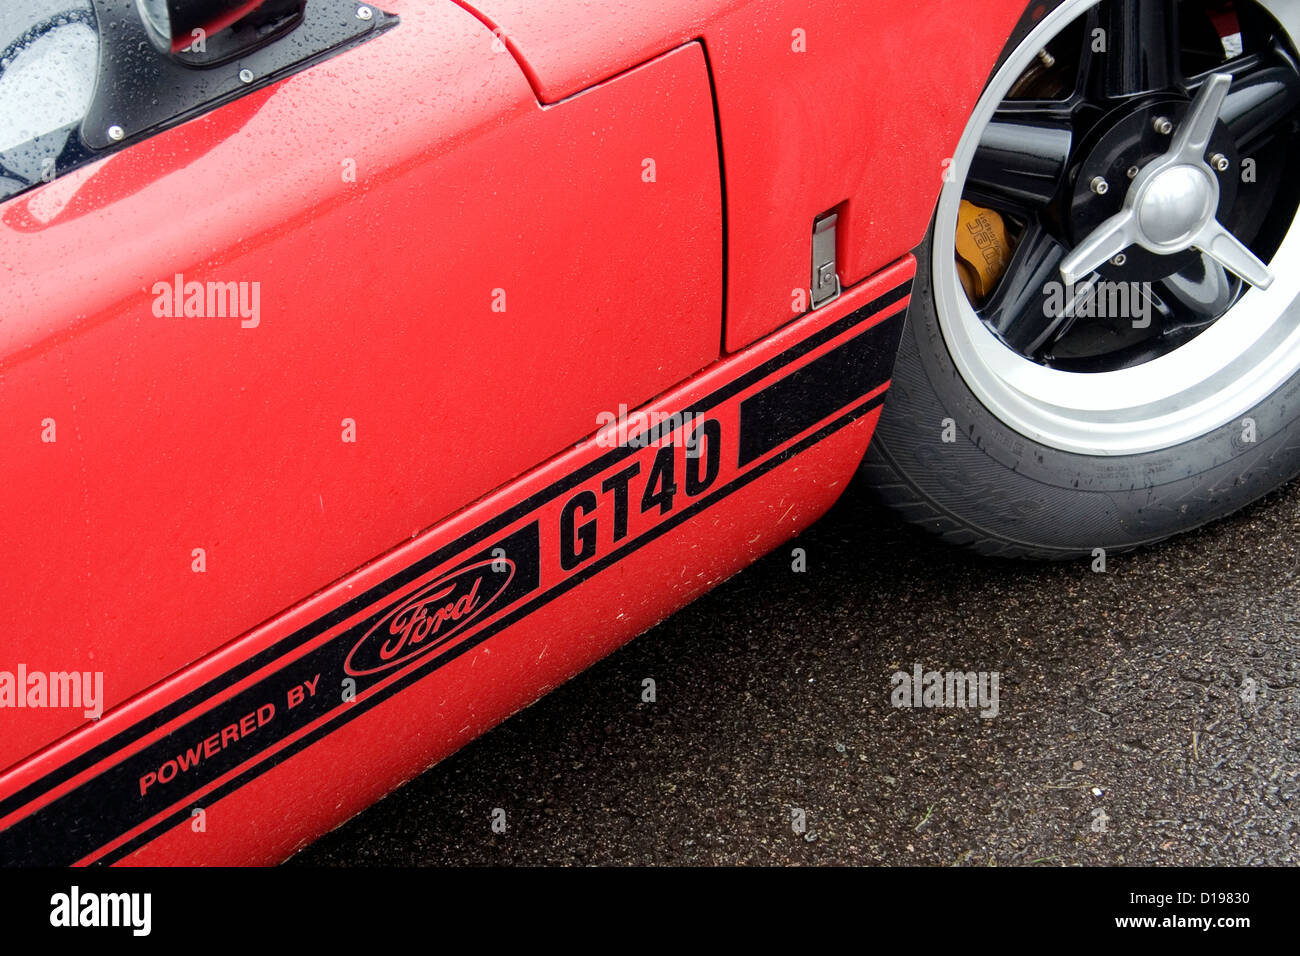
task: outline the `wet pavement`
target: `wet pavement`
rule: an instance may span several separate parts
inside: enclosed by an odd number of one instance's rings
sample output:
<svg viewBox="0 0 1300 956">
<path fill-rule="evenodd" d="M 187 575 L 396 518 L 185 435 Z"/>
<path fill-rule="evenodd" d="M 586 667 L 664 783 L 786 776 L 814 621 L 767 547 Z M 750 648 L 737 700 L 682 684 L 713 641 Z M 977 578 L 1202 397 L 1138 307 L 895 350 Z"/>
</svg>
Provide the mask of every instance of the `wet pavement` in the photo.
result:
<svg viewBox="0 0 1300 956">
<path fill-rule="evenodd" d="M 299 854 L 292 862 L 310 864 L 919 864 L 923 865 L 1294 864 L 1300 861 L 1300 667 L 1300 485 L 1294 485 L 1226 521 L 1133 555 L 1111 555 L 1102 574 L 1089 561 L 1040 565 L 986 559 L 950 548 L 901 523 L 856 488 L 817 526 Z M 988 692 L 997 673 L 997 709 L 894 707 L 918 664 L 923 672 L 982 672 Z M 807 571 L 792 571 L 794 547 L 806 551 Z M 644 679 L 655 681 L 655 702 L 642 702 Z M 492 829 L 495 809 L 505 810 L 505 833 Z"/>
</svg>

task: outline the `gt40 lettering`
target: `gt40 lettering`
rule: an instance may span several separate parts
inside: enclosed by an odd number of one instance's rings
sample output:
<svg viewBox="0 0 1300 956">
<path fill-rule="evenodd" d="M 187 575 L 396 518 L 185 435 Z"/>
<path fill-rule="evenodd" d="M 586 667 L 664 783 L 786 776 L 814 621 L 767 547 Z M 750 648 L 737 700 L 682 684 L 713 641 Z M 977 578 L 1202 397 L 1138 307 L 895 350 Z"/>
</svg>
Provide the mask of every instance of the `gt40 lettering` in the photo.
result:
<svg viewBox="0 0 1300 956">
<path fill-rule="evenodd" d="M 603 526 L 608 528 L 607 542 L 616 544 L 628 537 L 633 501 L 639 501 L 637 516 L 665 516 L 672 511 L 680 493 L 688 499 L 698 498 L 714 486 L 719 476 L 722 453 L 722 425 L 715 417 L 702 421 L 681 435 L 679 444 L 665 443 L 650 457 L 648 470 L 639 459 L 601 479 L 597 486 L 574 493 L 561 508 L 559 523 L 559 564 L 564 571 L 572 571 L 597 555 Z"/>
</svg>

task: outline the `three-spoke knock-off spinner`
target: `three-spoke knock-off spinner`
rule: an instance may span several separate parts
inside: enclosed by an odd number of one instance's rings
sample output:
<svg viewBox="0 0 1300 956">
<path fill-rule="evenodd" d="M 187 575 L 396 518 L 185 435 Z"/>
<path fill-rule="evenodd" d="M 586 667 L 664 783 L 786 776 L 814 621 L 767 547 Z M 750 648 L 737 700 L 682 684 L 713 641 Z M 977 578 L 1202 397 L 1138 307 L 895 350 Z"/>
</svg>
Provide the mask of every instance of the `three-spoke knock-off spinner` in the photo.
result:
<svg viewBox="0 0 1300 956">
<path fill-rule="evenodd" d="M 1167 151 L 1149 162 L 1132 179 L 1121 210 L 1090 232 L 1060 264 L 1062 279 L 1074 285 L 1135 244 L 1158 255 L 1171 255 L 1195 248 L 1250 284 L 1266 289 L 1273 283 L 1273 272 L 1216 219 L 1220 189 L 1218 177 L 1226 164 L 1221 156 L 1205 156 L 1233 77 L 1225 73 L 1214 73 L 1202 86 Z"/>
</svg>

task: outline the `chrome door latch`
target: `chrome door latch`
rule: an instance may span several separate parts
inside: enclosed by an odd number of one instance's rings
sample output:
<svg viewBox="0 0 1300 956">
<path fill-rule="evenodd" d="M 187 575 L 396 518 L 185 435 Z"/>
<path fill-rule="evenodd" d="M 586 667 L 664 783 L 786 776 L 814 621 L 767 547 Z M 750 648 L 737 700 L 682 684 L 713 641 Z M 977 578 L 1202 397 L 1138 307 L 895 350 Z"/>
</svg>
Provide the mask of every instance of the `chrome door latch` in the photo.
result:
<svg viewBox="0 0 1300 956">
<path fill-rule="evenodd" d="M 812 271 L 810 305 L 811 309 L 818 309 L 839 297 L 842 289 L 837 271 L 836 247 L 838 213 L 828 213 L 814 219 L 812 242 Z"/>
</svg>

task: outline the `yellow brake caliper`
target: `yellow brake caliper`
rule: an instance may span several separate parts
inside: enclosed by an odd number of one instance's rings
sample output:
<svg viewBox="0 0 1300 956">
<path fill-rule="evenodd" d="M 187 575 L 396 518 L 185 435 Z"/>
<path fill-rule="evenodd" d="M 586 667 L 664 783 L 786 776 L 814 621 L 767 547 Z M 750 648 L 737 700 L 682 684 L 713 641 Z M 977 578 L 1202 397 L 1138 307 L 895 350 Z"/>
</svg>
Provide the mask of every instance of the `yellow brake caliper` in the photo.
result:
<svg viewBox="0 0 1300 956">
<path fill-rule="evenodd" d="M 955 244 L 958 275 L 967 295 L 973 305 L 982 305 L 1004 273 L 1010 260 L 1011 252 L 1004 221 L 1000 214 L 993 210 L 977 206 L 963 199 L 960 204 L 959 217 Z"/>
</svg>

